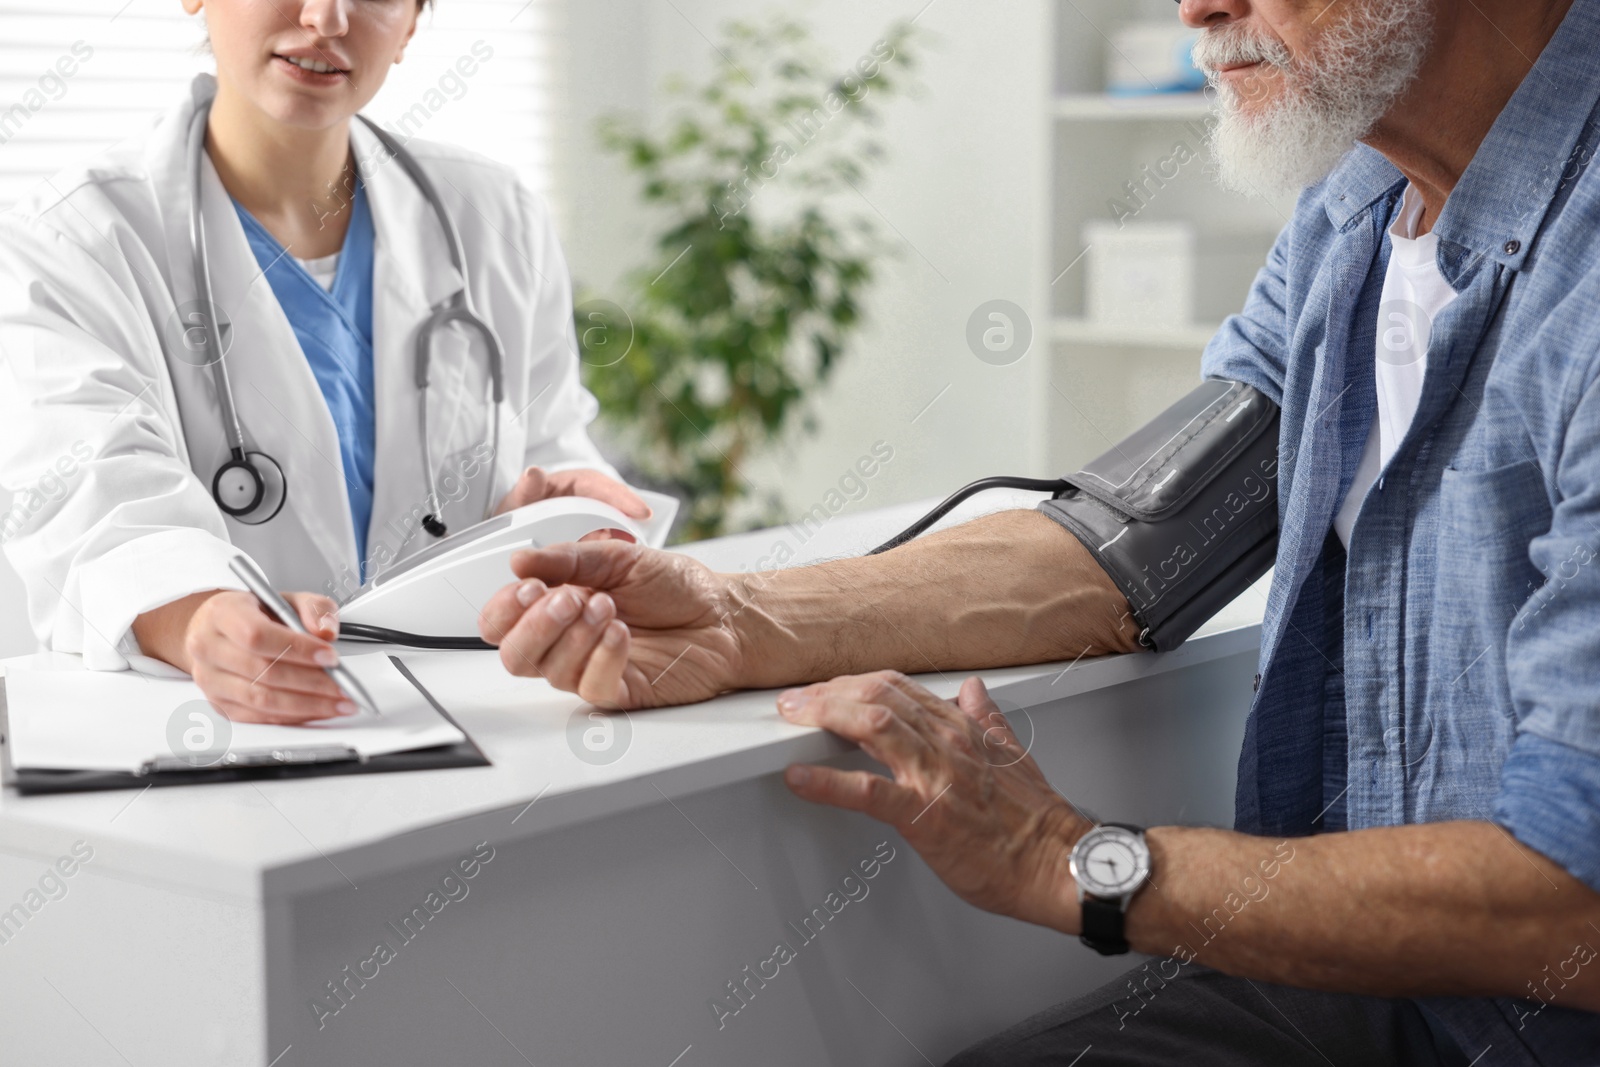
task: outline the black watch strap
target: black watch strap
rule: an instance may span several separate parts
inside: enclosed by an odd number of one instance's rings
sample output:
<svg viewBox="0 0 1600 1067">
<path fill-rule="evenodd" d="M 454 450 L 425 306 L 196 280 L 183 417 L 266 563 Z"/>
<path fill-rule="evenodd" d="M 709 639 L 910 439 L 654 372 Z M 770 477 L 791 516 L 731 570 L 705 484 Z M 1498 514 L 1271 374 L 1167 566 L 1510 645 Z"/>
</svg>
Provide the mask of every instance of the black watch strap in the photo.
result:
<svg viewBox="0 0 1600 1067">
<path fill-rule="evenodd" d="M 1130 944 L 1125 940 L 1124 912 L 1121 900 L 1111 900 L 1085 895 L 1081 901 L 1081 942 L 1103 955 L 1127 954 L 1130 950 Z"/>
</svg>

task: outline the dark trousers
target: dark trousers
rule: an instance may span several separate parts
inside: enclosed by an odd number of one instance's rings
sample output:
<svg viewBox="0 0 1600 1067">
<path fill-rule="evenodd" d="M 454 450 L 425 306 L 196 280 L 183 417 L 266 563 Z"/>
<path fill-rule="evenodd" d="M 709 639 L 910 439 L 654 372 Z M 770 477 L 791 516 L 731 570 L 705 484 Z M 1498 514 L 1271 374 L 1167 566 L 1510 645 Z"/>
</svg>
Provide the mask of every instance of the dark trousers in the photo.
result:
<svg viewBox="0 0 1600 1067">
<path fill-rule="evenodd" d="M 1322 993 L 1227 976 L 1200 966 L 1165 961 L 1165 968 L 1153 962 L 1085 996 L 1042 1012 L 960 1053 L 946 1067 L 1190 1067 L 1348 1067 L 1466 1067 L 1467 1060 L 1443 1032 L 1436 1033 L 1423 1011 L 1411 1000 Z"/>
</svg>

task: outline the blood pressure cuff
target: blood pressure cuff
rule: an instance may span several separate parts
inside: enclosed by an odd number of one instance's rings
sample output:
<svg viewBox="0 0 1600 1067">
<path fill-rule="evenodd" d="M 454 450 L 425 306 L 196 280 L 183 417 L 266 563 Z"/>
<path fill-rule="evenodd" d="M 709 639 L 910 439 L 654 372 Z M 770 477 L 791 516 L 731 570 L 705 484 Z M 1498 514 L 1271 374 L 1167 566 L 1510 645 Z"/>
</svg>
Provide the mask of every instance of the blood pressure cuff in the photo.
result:
<svg viewBox="0 0 1600 1067">
<path fill-rule="evenodd" d="M 1255 388 L 1236 382 L 1208 381 L 1084 468 L 1063 479 L 1071 485 L 1039 508 L 1080 539 L 1126 596 L 1146 647 L 1162 652 L 1179 646 L 1203 623 L 1253 584 L 1274 563 L 1278 537 L 1278 407 Z"/>
</svg>

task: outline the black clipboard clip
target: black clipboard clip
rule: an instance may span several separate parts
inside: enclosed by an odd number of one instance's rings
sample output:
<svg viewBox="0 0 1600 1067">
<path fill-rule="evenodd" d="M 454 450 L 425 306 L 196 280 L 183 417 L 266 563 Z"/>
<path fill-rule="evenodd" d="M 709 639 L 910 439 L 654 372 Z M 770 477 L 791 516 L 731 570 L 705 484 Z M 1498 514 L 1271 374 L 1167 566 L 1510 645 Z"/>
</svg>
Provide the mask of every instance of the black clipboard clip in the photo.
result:
<svg viewBox="0 0 1600 1067">
<path fill-rule="evenodd" d="M 195 757 L 169 756 L 145 761 L 136 773 L 138 777 L 177 772 L 197 772 L 232 769 L 274 768 L 344 762 L 365 762 L 365 758 L 354 748 L 346 745 L 329 745 L 294 749 L 276 748 L 257 750 L 229 751 L 213 762 L 199 762 Z"/>
</svg>

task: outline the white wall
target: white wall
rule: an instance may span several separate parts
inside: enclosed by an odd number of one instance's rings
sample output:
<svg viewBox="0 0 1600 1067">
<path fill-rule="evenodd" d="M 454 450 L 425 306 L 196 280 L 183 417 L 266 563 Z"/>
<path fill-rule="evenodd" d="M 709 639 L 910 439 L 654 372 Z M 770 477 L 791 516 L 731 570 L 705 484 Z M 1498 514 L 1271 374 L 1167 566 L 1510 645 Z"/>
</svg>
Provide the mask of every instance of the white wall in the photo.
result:
<svg viewBox="0 0 1600 1067">
<path fill-rule="evenodd" d="M 749 465 L 747 473 L 763 486 L 778 486 L 795 513 L 812 506 L 877 439 L 893 446 L 896 457 L 873 481 L 863 507 L 945 493 L 974 478 L 995 473 L 1042 474 L 1045 463 L 1041 418 L 1047 318 L 1039 279 L 1045 268 L 1048 105 L 1051 48 L 1044 0 L 995 0 L 979 5 L 936 0 L 921 15 L 921 97 L 891 104 L 883 134 L 890 156 L 863 190 L 901 254 L 884 262 L 867 304 L 871 317 L 818 406 L 820 433 L 795 443 L 790 453 Z M 659 98 L 657 88 L 668 72 L 704 73 L 723 20 L 764 15 L 770 7 L 736 0 L 589 0 L 570 8 L 568 122 L 557 195 L 567 205 L 565 243 L 579 282 L 602 289 L 648 253 L 633 181 L 595 147 L 594 118 L 619 108 L 645 114 Z M 844 71 L 896 20 L 914 15 L 921 4 L 882 0 L 814 0 L 782 9 L 807 21 Z M 1008 368 L 981 363 L 966 346 L 966 322 L 978 305 L 995 298 L 1011 299 L 1033 316 L 1036 340 L 1030 355 Z"/>
<path fill-rule="evenodd" d="M 34 640 L 28 621 L 24 591 L 21 581 L 2 555 L 0 555 L 0 658 L 34 651 Z M 0 488 L 0 515 L 4 515 L 11 505 L 12 495 Z"/>
</svg>

